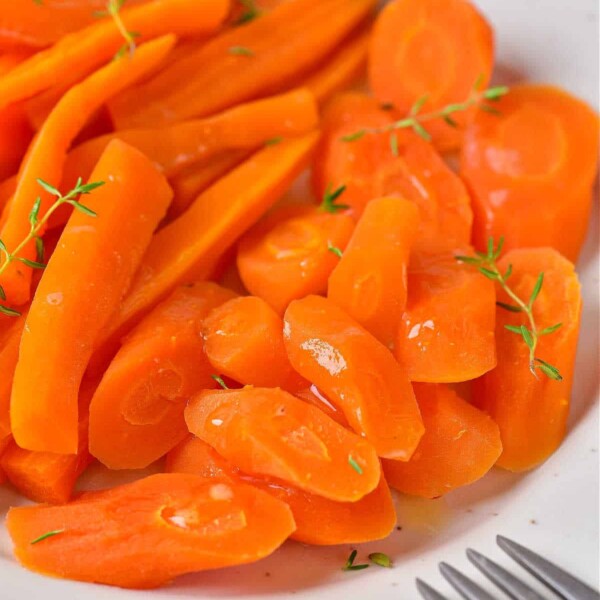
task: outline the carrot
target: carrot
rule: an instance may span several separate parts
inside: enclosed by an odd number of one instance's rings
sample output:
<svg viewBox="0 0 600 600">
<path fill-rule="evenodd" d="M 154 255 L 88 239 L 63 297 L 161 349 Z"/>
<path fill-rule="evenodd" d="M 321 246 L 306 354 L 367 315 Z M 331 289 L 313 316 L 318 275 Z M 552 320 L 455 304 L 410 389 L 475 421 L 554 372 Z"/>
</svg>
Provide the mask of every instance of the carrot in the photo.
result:
<svg viewBox="0 0 600 600">
<path fill-rule="evenodd" d="M 14 508 L 9 511 L 7 525 L 19 561 L 30 570 L 59 577 L 131 588 L 153 588 L 166 583 L 177 575 L 197 571 L 253 562 L 270 554 L 295 530 L 295 524 L 290 510 L 284 503 L 249 485 L 224 481 L 217 481 L 189 474 L 156 474 L 137 481 L 108 490 L 85 494 L 75 501 L 62 506 L 41 506 Z M 51 531 L 61 531 L 37 543 L 32 542 Z"/>
<path fill-rule="evenodd" d="M 498 426 L 490 417 L 461 398 L 450 388 L 442 384 L 416 384 L 414 388 L 425 426 L 425 433 L 410 461 L 406 462 L 383 460 L 385 476 L 392 487 L 403 493 L 429 498 L 437 498 L 457 488 L 478 480 L 490 470 L 502 452 L 502 446 Z"/>
<path fill-rule="evenodd" d="M 411 381 L 442 383 L 466 381 L 480 376 L 494 368 L 496 364 L 496 353 L 494 332 L 496 311 L 494 286 L 490 281 L 469 267 L 458 263 L 453 253 L 438 253 L 414 255 L 408 273 L 408 302 L 400 325 L 395 351 L 396 358 L 406 369 Z"/>
<path fill-rule="evenodd" d="M 316 143 L 316 134 L 312 134 L 264 148 L 200 195 L 184 214 L 159 231 L 152 240 L 137 276 L 133 282 L 128 295 L 104 336 L 99 352 L 110 355 L 115 344 L 129 328 L 179 284 L 190 281 L 203 279 L 209 274 L 220 255 L 278 199 L 304 168 Z"/>
<path fill-rule="evenodd" d="M 151 80 L 134 91 L 114 99 L 109 105 L 117 129 L 165 125 L 170 121 L 206 116 L 248 100 L 266 95 L 273 89 L 280 89 L 319 64 L 369 13 L 375 7 L 375 0 L 290 0 L 244 26 L 228 30 L 188 56 L 173 64 Z"/>
<path fill-rule="evenodd" d="M 84 29 L 65 36 L 55 45 L 33 56 L 0 80 L 0 108 L 43 92 L 59 81 L 64 90 L 84 78 L 110 60 L 124 43 L 123 36 L 111 18 L 107 17 Z M 228 0 L 153 0 L 143 5 L 123 8 L 120 15 L 127 30 L 140 33 L 139 41 L 147 41 L 165 34 L 196 34 L 216 30 L 226 15 L 229 4 Z M 126 67 L 128 61 L 119 61 Z"/>
<path fill-rule="evenodd" d="M 600 133 L 598 116 L 589 106 L 560 89 L 542 85 L 514 86 L 497 104 L 501 116 L 480 114 L 466 131 L 461 160 L 461 173 L 472 191 L 475 216 L 473 238 L 476 249 L 483 250 L 490 236 L 504 236 L 506 249 L 552 246 L 572 261 L 576 260 L 586 235 L 598 165 L 598 138 Z"/>
<path fill-rule="evenodd" d="M 36 179 L 40 178 L 54 186 L 59 186 L 66 153 L 71 143 L 85 124 L 86 120 L 101 106 L 108 97 L 142 77 L 164 58 L 174 43 L 173 36 L 168 36 L 141 46 L 131 60 L 115 61 L 95 73 L 79 85 L 72 88 L 61 100 L 35 138 L 20 169 L 16 190 L 10 205 L 9 213 L 0 232 L 0 237 L 10 251 L 23 241 L 30 231 L 29 215 L 36 197 L 40 196 L 41 200 L 39 215 L 40 221 L 55 199 L 38 185 Z M 13 262 L 0 277 L 0 282 L 10 302 L 19 306 L 29 300 L 31 269 L 21 262 Z M 33 260 L 36 254 L 33 241 L 22 251 L 21 256 Z"/>
<path fill-rule="evenodd" d="M 0 486 L 4 484 L 7 480 L 6 474 L 5 474 L 1 464 L 1 458 L 6 448 L 10 443 L 12 439 L 11 437 L 8 437 L 3 440 L 0 440 Z"/>
<path fill-rule="evenodd" d="M 329 417 L 341 425 L 347 428 L 350 428 L 347 420 L 343 413 L 326 398 L 314 384 L 311 384 L 310 387 L 299 390 L 295 392 L 295 396 L 320 409 Z"/>
<path fill-rule="evenodd" d="M 395 197 L 374 199 L 367 206 L 341 259 L 329 278 L 328 287 L 328 298 L 343 309 L 388 348 L 394 348 L 402 315 L 406 306 L 407 292 L 407 270 L 410 250 L 417 234 L 419 219 L 418 211 L 414 203 Z"/>
<path fill-rule="evenodd" d="M 394 138 L 390 138 L 390 133 L 367 135 L 349 142 L 342 139 L 366 128 L 376 128 L 388 126 L 393 121 L 389 111 L 382 109 L 374 99 L 358 93 L 346 93 L 331 102 L 323 118 L 324 133 L 315 157 L 313 174 L 316 192 L 320 194 L 330 185 L 336 186 L 345 185 L 344 203 L 350 205 L 352 213 L 358 218 L 370 200 L 379 197 L 398 195 L 415 203 L 419 209 L 420 221 L 415 250 L 429 250 L 433 247 L 458 248 L 470 242 L 472 218 L 470 199 L 464 184 L 435 151 L 431 144 L 421 139 L 411 131 L 399 130 Z"/>
<path fill-rule="evenodd" d="M 392 104 L 402 117 L 407 115 L 415 102 L 427 95 L 427 108 L 434 110 L 448 104 L 463 101 L 473 89 L 476 81 L 483 90 L 490 81 L 494 58 L 493 30 L 473 4 L 466 0 L 394 0 L 386 5 L 375 22 L 369 53 L 369 82 L 379 101 Z M 460 132 L 441 121 L 429 123 L 436 147 L 452 150 L 460 145 Z M 459 126 L 466 123 L 461 114 L 458 118 Z"/>
<path fill-rule="evenodd" d="M 86 201 L 86 205 L 98 214 L 95 219 L 78 211 L 73 214 L 68 222 L 36 292 L 27 319 L 14 378 L 11 401 L 11 426 L 16 443 L 25 449 L 65 454 L 77 452 L 77 398 L 78 388 L 97 339 L 118 306 L 150 241 L 152 232 L 164 214 L 172 194 L 165 180 L 148 159 L 134 149 L 115 139 L 107 148 L 92 175 L 92 180 L 107 182 Z"/>
<path fill-rule="evenodd" d="M 474 383 L 473 396 L 477 405 L 488 413 L 499 425 L 504 450 L 496 464 L 511 471 L 524 471 L 535 467 L 547 459 L 560 445 L 565 434 L 568 414 L 581 311 L 580 285 L 572 264 L 552 248 L 536 249 L 521 249 L 508 252 L 499 262 L 498 266 L 503 272 L 511 263 L 512 269 L 510 285 L 519 297 L 529 298 L 540 272 L 544 272 L 544 284 L 533 306 L 533 314 L 539 331 L 562 322 L 561 327 L 551 335 L 542 335 L 535 354 L 559 369 L 563 379 L 557 381 L 542 375 L 534 378 L 529 369 L 529 351 L 522 338 L 507 330 L 505 326 L 526 324 L 525 315 L 498 308 L 496 334 L 498 353 L 498 366 Z M 498 289 L 498 299 L 506 303 L 513 302 L 502 290 Z"/>
<path fill-rule="evenodd" d="M 297 527 L 291 538 L 301 542 L 317 545 L 330 545 L 367 542 L 387 537 L 396 522 L 396 514 L 389 489 L 383 476 L 374 491 L 355 502 L 338 502 L 288 486 L 273 483 L 264 479 L 245 475 L 219 454 L 210 446 L 198 438 L 190 436 L 175 448 L 167 455 L 166 468 L 167 472 L 174 472 L 196 474 L 209 478 L 226 478 L 233 481 L 245 481 L 286 503 L 292 511 Z"/>
<path fill-rule="evenodd" d="M 92 400 L 90 410 L 90 452 L 110 469 L 128 469 L 143 468 L 161 457 L 185 437 L 187 430 L 183 416 L 185 401 L 200 390 L 214 387 L 213 371 L 204 354 L 200 334 L 203 321 L 212 309 L 234 297 L 233 293 L 213 283 L 204 282 L 176 289 L 170 297 L 160 304 L 128 334 L 116 356 L 106 371 Z"/>
<path fill-rule="evenodd" d="M 292 392 L 305 387 L 309 384 L 293 370 L 285 352 L 283 340 L 283 322 L 280 316 L 262 299 L 251 295 L 230 300 L 213 310 L 203 322 L 202 331 L 206 356 L 217 373 L 221 373 L 242 384 L 263 387 L 280 387 Z"/>
<path fill-rule="evenodd" d="M 228 20 L 228 24 L 235 26 L 242 25 L 271 11 L 288 0 L 255 0 L 244 2 L 238 0 L 232 3 L 231 9 Z"/>
<path fill-rule="evenodd" d="M 412 388 L 404 371 L 385 347 L 350 317 L 330 301 L 316 296 L 310 296 L 300 300 L 292 301 L 284 316 L 284 337 L 287 352 L 293 367 L 304 377 L 315 384 L 344 414 L 352 428 L 363 436 L 375 446 L 380 457 L 409 460 L 423 433 L 423 426 Z"/>
<path fill-rule="evenodd" d="M 209 444 L 220 454 L 249 475 L 274 477 L 305 491 L 336 501 L 355 502 L 376 488 L 380 478 L 380 465 L 374 450 L 368 442 L 337 424 L 316 408 L 279 389 L 245 387 L 240 390 L 205 391 L 192 398 L 184 413 L 190 432 Z"/>
</svg>

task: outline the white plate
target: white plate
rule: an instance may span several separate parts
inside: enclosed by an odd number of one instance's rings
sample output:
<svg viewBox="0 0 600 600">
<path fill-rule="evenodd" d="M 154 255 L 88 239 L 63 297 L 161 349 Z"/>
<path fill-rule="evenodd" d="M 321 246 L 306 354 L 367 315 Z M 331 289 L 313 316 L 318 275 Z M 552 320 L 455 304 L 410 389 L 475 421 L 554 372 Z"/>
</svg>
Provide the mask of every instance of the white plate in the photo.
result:
<svg viewBox="0 0 600 600">
<path fill-rule="evenodd" d="M 181 577 L 172 586 L 152 592 L 134 592 L 41 577 L 21 569 L 12 558 L 11 545 L 3 527 L 0 531 L 0 597 L 4 600 L 44 599 L 123 600 L 143 597 L 151 600 L 261 598 L 280 600 L 284 598 L 331 600 L 416 599 L 415 575 L 425 579 L 447 593 L 449 589 L 437 572 L 437 563 L 444 559 L 465 570 L 486 587 L 486 583 L 467 562 L 463 550 L 471 545 L 506 565 L 511 564 L 493 544 L 498 532 L 538 550 L 592 584 L 598 587 L 598 344 L 599 334 L 598 311 L 598 216 L 596 208 L 590 233 L 578 267 L 584 290 L 584 309 L 569 434 L 562 447 L 541 468 L 522 477 L 495 470 L 479 483 L 436 501 L 398 499 L 399 531 L 394 532 L 387 541 L 365 545 L 359 549 L 361 557 L 377 549 L 389 553 L 396 563 L 392 571 L 374 567 L 362 571 L 341 573 L 340 568 L 348 556 L 350 547 L 314 548 L 291 542 L 274 555 L 254 565 Z M 497 80 L 511 82 L 524 79 L 558 84 L 598 107 L 598 0 L 478 0 L 478 4 L 495 26 L 498 50 Z M 0 492 L 0 514 L 20 501 L 17 495 L 4 488 Z M 104 475 L 98 472 L 91 474 L 96 484 Z"/>
</svg>

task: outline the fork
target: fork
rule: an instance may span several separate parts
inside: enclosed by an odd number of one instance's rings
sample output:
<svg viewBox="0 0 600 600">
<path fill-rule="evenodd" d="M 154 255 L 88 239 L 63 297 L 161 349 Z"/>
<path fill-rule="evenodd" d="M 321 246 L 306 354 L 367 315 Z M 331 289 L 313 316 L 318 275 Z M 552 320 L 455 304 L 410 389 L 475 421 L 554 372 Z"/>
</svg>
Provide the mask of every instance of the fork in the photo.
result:
<svg viewBox="0 0 600 600">
<path fill-rule="evenodd" d="M 498 534 L 496 540 L 501 549 L 521 566 L 564 600 L 600 600 L 600 594 L 589 586 L 541 556 L 513 541 Z M 466 554 L 471 563 L 476 567 L 494 584 L 514 600 L 548 600 L 523 581 L 496 563 L 473 549 L 467 549 Z M 442 562 L 438 565 L 442 575 L 465 600 L 495 600 L 497 599 L 476 583 L 446 562 Z M 417 588 L 424 600 L 447 600 L 443 595 L 417 577 L 416 582 Z"/>
</svg>

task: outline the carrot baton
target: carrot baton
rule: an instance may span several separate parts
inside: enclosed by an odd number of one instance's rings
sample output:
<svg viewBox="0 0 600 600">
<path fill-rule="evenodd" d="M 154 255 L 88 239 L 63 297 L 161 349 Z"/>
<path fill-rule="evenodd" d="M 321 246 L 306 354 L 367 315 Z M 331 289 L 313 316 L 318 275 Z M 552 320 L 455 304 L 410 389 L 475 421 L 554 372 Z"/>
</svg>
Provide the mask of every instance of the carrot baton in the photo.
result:
<svg viewBox="0 0 600 600">
<path fill-rule="evenodd" d="M 48 264 L 33 301 L 27 319 L 14 378 L 11 401 L 11 427 L 17 444 L 26 449 L 67 454 L 76 452 L 78 445 L 77 419 L 78 415 L 77 400 L 79 386 L 95 344 L 125 294 L 155 228 L 162 218 L 173 195 L 165 179 L 144 155 L 116 139 L 107 148 L 92 175 L 93 180 L 107 182 L 90 196 L 85 213 L 79 210 L 73 213 Z M 90 209 L 98 214 L 95 219 L 89 216 Z"/>
</svg>

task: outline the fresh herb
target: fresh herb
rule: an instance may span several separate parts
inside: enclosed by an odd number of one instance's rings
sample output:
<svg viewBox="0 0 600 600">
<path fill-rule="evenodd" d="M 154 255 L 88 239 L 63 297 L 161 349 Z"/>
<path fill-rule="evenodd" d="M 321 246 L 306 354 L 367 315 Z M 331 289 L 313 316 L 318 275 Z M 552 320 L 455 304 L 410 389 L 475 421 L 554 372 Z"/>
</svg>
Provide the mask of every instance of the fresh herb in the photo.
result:
<svg viewBox="0 0 600 600">
<path fill-rule="evenodd" d="M 36 5 L 41 6 L 43 5 L 43 0 L 33 0 L 33 1 Z"/>
<path fill-rule="evenodd" d="M 389 556 L 383 553 L 379 552 L 375 552 L 368 555 L 369 560 L 373 563 L 381 567 L 388 568 L 392 568 L 393 564 Z"/>
<path fill-rule="evenodd" d="M 219 375 L 214 374 L 210 377 L 215 381 L 216 381 L 221 388 L 226 390 L 230 389 L 224 381 Z"/>
<path fill-rule="evenodd" d="M 68 204 L 87 215 L 93 217 L 97 216 L 95 212 L 80 203 L 78 196 L 88 194 L 105 183 L 98 182 L 83 184 L 80 177 L 74 188 L 63 196 L 59 190 L 41 179 L 37 179 L 37 183 L 47 192 L 57 198 L 54 203 L 40 220 L 39 215 L 41 204 L 41 197 L 36 199 L 29 214 L 30 231 L 25 238 L 13 251 L 9 251 L 4 242 L 0 239 L 0 277 L 12 262 L 20 262 L 34 269 L 44 269 L 46 265 L 42 263 L 44 250 L 43 240 L 40 235 L 52 214 L 63 204 Z M 37 260 L 35 261 L 19 256 L 20 252 L 32 241 L 35 241 Z M 0 305 L 0 313 L 9 316 L 19 316 L 20 313 L 5 306 Z M 7 300 L 4 289 L 0 286 L 0 299 Z"/>
<path fill-rule="evenodd" d="M 110 16 L 113 20 L 118 30 L 126 42 L 119 49 L 114 56 L 114 59 L 119 59 L 129 52 L 130 58 L 134 55 L 136 48 L 135 38 L 140 37 L 140 33 L 127 30 L 121 16 L 120 12 L 127 0 L 107 0 L 106 5 L 106 10 L 94 12 L 94 15 L 99 18 Z"/>
<path fill-rule="evenodd" d="M 533 306 L 543 286 L 544 276 L 542 271 L 538 276 L 528 300 L 522 300 L 507 282 L 512 273 L 512 265 L 509 265 L 503 274 L 497 266 L 497 260 L 502 250 L 504 239 L 500 238 L 496 247 L 493 237 L 489 237 L 488 243 L 486 252 L 476 252 L 474 256 L 455 256 L 457 260 L 463 263 L 475 266 L 481 274 L 493 281 L 497 282 L 513 302 L 513 304 L 498 302 L 498 306 L 505 310 L 516 313 L 522 313 L 527 317 L 528 325 L 504 325 L 507 330 L 521 337 L 529 350 L 529 368 L 532 374 L 537 378 L 536 368 L 551 379 L 561 381 L 562 377 L 558 369 L 544 360 L 536 356 L 536 351 L 540 337 L 551 334 L 558 330 L 563 324 L 559 323 L 543 329 L 538 329 L 533 313 Z"/>
<path fill-rule="evenodd" d="M 257 6 L 255 0 L 238 0 L 245 10 L 244 11 L 235 22 L 236 25 L 239 25 L 247 23 L 253 20 L 261 15 L 261 11 Z"/>
<path fill-rule="evenodd" d="M 324 212 L 335 213 L 348 209 L 351 206 L 344 204 L 340 204 L 336 202 L 346 189 L 345 184 L 333 190 L 331 185 L 328 185 L 326 189 L 319 209 Z"/>
<path fill-rule="evenodd" d="M 254 56 L 254 52 L 250 49 L 246 47 L 242 46 L 233 46 L 228 49 L 229 54 L 239 56 L 245 56 L 249 57 Z"/>
<path fill-rule="evenodd" d="M 342 250 L 338 247 L 334 246 L 329 243 L 328 246 L 328 250 L 339 258 L 342 258 L 343 254 Z"/>
<path fill-rule="evenodd" d="M 362 468 L 351 455 L 349 455 L 348 460 L 349 465 L 360 475 L 364 474 Z"/>
<path fill-rule="evenodd" d="M 47 532 L 43 534 L 37 538 L 31 541 L 30 544 L 33 545 L 38 543 L 44 540 L 62 533 L 64 533 L 65 529 L 58 529 L 60 530 L 55 530 Z"/>
<path fill-rule="evenodd" d="M 354 564 L 354 561 L 357 555 L 357 550 L 353 550 L 349 556 L 345 564 L 342 568 L 343 571 L 353 571 L 362 570 L 368 568 L 370 564 Z"/>
<path fill-rule="evenodd" d="M 265 141 L 265 145 L 267 146 L 271 146 L 276 145 L 282 142 L 285 139 L 281 136 L 276 136 Z"/>
</svg>

